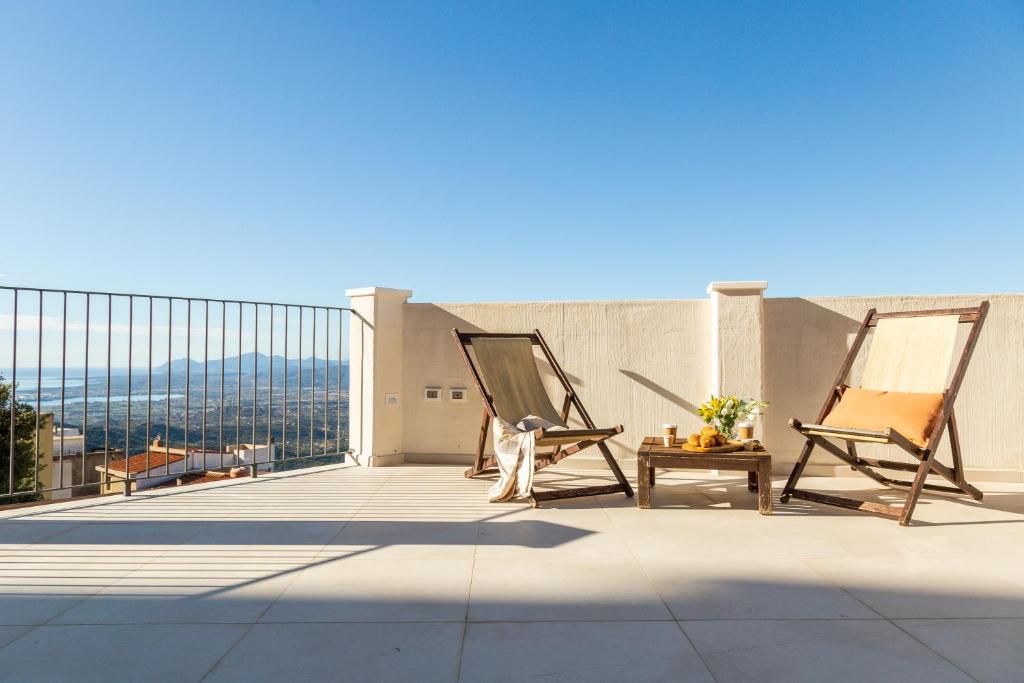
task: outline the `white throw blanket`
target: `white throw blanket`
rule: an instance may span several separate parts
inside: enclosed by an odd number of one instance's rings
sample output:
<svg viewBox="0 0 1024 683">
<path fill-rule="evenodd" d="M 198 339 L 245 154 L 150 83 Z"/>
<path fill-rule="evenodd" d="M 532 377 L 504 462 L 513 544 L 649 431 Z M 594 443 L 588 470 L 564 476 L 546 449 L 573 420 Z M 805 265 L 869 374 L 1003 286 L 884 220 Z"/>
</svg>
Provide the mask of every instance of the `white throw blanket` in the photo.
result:
<svg viewBox="0 0 1024 683">
<path fill-rule="evenodd" d="M 489 490 L 489 502 L 503 502 L 530 495 L 533 480 L 536 442 L 534 430 L 551 428 L 557 425 L 536 416 L 529 415 L 516 424 L 497 418 L 493 421 L 492 428 L 496 463 L 499 471 L 499 479 Z"/>
</svg>

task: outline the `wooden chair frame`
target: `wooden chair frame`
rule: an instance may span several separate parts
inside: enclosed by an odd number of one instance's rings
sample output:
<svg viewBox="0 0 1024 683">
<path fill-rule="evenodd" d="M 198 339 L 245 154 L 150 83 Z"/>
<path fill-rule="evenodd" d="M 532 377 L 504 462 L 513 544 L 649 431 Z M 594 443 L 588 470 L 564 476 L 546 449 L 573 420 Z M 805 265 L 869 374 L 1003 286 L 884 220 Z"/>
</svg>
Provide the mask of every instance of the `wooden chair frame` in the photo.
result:
<svg viewBox="0 0 1024 683">
<path fill-rule="evenodd" d="M 909 524 L 922 490 L 969 495 L 976 500 L 982 500 L 983 493 L 965 481 L 961 450 L 954 410 L 955 402 L 989 308 L 989 301 L 983 301 L 978 307 L 883 313 L 870 309 L 867 313 L 835 381 L 814 424 L 805 424 L 794 418 L 788 424 L 806 438 L 801 454 L 790 475 L 781 495 L 781 502 L 785 503 L 792 497 L 819 503 L 872 512 L 896 518 L 903 527 Z M 932 428 L 925 448 L 920 447 L 895 430 L 873 431 L 824 426 L 823 422 L 847 387 L 845 382 L 869 330 L 884 318 L 904 318 L 959 315 L 959 323 L 972 325 L 949 385 L 943 393 L 942 409 Z M 902 507 L 824 494 L 795 488 L 815 446 L 820 447 L 854 469 L 885 486 L 910 489 Z M 855 442 L 868 442 L 895 445 L 917 458 L 918 464 L 858 457 Z M 953 463 L 952 468 L 940 463 L 934 458 L 943 433 L 948 427 Z M 913 481 L 891 479 L 872 468 L 916 472 Z M 936 474 L 951 482 L 953 486 L 926 484 L 928 474 Z M 829 438 L 845 441 L 846 450 L 832 442 Z"/>
<path fill-rule="evenodd" d="M 612 485 L 592 486 L 550 491 L 532 491 L 530 501 L 535 507 L 543 501 L 622 492 L 628 497 L 634 496 L 633 490 L 605 442 L 623 431 L 622 424 L 607 428 L 597 428 L 565 373 L 551 351 L 539 330 L 534 329 L 532 333 L 500 333 L 462 332 L 453 328 L 452 334 L 483 401 L 483 416 L 473 465 L 465 471 L 464 476 L 471 478 L 496 468 L 494 457 L 484 454 L 491 421 L 498 416 L 493 397 L 489 392 L 468 348 L 477 338 L 505 338 L 528 339 L 533 346 L 538 346 L 565 392 L 560 413 L 562 422 L 567 422 L 571 408 L 575 408 L 586 429 L 535 430 L 536 445 L 541 448 L 552 447 L 550 452 L 536 454 L 536 470 L 552 465 L 587 448 L 597 445 L 618 483 Z"/>
</svg>

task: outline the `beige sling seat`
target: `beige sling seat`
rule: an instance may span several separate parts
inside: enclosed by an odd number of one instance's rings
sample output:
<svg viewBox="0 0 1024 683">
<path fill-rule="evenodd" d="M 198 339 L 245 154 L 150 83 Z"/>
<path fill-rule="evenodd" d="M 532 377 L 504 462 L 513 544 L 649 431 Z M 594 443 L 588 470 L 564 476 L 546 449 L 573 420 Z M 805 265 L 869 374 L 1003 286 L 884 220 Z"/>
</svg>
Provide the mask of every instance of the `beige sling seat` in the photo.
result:
<svg viewBox="0 0 1024 683">
<path fill-rule="evenodd" d="M 836 379 L 814 424 L 792 419 L 789 425 L 807 438 L 781 496 L 783 504 L 793 497 L 809 501 L 875 512 L 897 518 L 902 526 L 909 524 L 922 489 L 951 493 L 965 493 L 980 501 L 982 493 L 965 481 L 959 439 L 953 407 L 990 305 L 984 300 L 978 307 L 886 313 L 868 311 Z M 820 447 L 855 469 L 885 486 L 910 488 L 902 507 L 801 490 L 796 487 L 815 445 Z M 856 448 L 858 442 L 894 445 L 911 454 L 919 462 L 913 463 L 858 457 Z M 859 389 L 848 387 L 845 383 L 870 329 L 874 330 Z M 936 461 L 935 452 L 948 426 L 953 463 L 950 467 Z M 949 375 L 959 327 L 963 323 L 971 326 L 953 374 Z M 913 481 L 896 480 L 876 472 L 874 468 L 915 472 Z M 942 476 L 954 485 L 948 486 L 925 483 L 929 473 Z M 845 442 L 845 450 L 829 439 Z"/>
<path fill-rule="evenodd" d="M 536 448 L 552 450 L 536 454 L 536 470 L 546 467 L 591 446 L 598 447 L 617 481 L 614 485 L 592 486 L 550 491 L 532 491 L 533 504 L 546 500 L 621 492 L 632 497 L 633 491 L 604 441 L 624 431 L 622 425 L 603 428 L 597 428 L 577 394 L 538 330 L 528 333 L 464 333 L 454 328 L 453 335 L 463 358 L 482 397 L 484 408 L 474 465 L 465 472 L 465 477 L 474 477 L 494 467 L 494 458 L 483 455 L 492 418 L 500 418 L 514 425 L 529 415 L 540 417 L 558 427 L 536 432 Z M 565 392 L 561 411 L 556 410 L 543 384 L 533 349 L 534 345 L 539 348 Z M 568 412 L 574 407 L 584 425 L 584 429 L 567 429 Z"/>
</svg>

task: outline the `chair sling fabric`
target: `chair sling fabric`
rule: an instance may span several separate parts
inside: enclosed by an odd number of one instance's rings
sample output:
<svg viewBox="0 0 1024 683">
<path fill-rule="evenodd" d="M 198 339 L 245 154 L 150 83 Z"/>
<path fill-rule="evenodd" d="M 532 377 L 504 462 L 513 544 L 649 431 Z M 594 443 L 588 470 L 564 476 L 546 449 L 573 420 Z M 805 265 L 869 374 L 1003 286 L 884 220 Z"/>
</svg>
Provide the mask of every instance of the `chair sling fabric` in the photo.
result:
<svg viewBox="0 0 1024 683">
<path fill-rule="evenodd" d="M 861 381 L 861 388 L 883 391 L 941 393 L 946 387 L 959 324 L 959 315 L 929 317 L 893 318 L 879 320 L 872 338 Z"/>
<path fill-rule="evenodd" d="M 783 504 L 791 497 L 896 517 L 901 525 L 909 524 L 922 490 L 967 494 L 980 501 L 982 493 L 965 481 L 959 439 L 953 407 L 989 308 L 989 302 L 983 301 L 978 307 L 968 308 L 882 313 L 868 311 L 815 423 L 804 423 L 794 417 L 789 425 L 806 438 L 801 454 L 790 475 L 781 497 Z M 816 445 L 856 470 L 889 488 L 909 488 L 905 503 L 901 506 L 859 500 L 798 489 L 797 484 Z M 879 421 L 879 415 L 891 415 L 893 420 L 886 429 L 867 429 L 853 425 L 835 425 L 841 412 L 849 418 L 854 402 L 842 403 L 844 411 L 831 411 L 850 389 L 845 383 L 868 333 L 873 328 L 874 332 L 862 374 L 858 402 L 872 401 L 870 394 L 882 394 L 869 421 Z M 856 448 L 857 441 L 898 446 L 915 458 L 913 463 L 859 457 Z M 890 413 L 900 402 L 901 394 L 907 395 L 903 405 L 931 403 L 928 411 L 919 411 L 925 416 L 913 423 L 905 419 L 913 410 Z M 952 467 L 936 461 L 935 454 L 944 432 L 948 431 L 953 461 Z M 950 369 L 960 324 L 970 324 L 970 329 L 952 376 Z M 915 472 L 913 481 L 893 479 L 877 472 L 875 468 Z M 919 434 L 912 439 L 891 426 L 899 421 L 917 428 Z M 942 476 L 954 485 L 948 486 L 925 483 L 929 473 Z M 844 448 L 829 439 L 845 443 Z"/>
<path fill-rule="evenodd" d="M 529 497 L 532 506 L 546 500 L 621 492 L 632 497 L 633 491 L 607 446 L 606 440 L 622 432 L 622 424 L 601 429 L 596 426 L 538 330 L 528 333 L 465 333 L 455 329 L 453 335 L 460 353 L 480 393 L 484 406 L 483 417 L 473 466 L 466 470 L 465 477 L 473 477 L 494 469 L 497 459 L 485 456 L 485 447 L 492 420 L 515 426 L 527 418 L 537 418 L 552 426 L 533 430 L 531 445 L 537 449 L 552 449 L 548 452 L 534 452 L 536 470 L 546 467 L 591 446 L 597 446 L 617 481 L 615 485 L 579 487 L 547 491 L 531 490 Z M 565 393 L 561 411 L 555 410 L 539 371 L 533 347 L 538 347 Z M 568 428 L 569 411 L 574 407 L 585 428 L 579 429 Z"/>
<path fill-rule="evenodd" d="M 521 338 L 481 338 L 474 340 L 473 349 L 481 376 L 488 391 L 493 398 L 497 414 L 509 423 L 515 424 L 530 415 L 542 418 L 555 425 L 567 426 L 552 404 L 540 376 L 530 340 Z"/>
</svg>

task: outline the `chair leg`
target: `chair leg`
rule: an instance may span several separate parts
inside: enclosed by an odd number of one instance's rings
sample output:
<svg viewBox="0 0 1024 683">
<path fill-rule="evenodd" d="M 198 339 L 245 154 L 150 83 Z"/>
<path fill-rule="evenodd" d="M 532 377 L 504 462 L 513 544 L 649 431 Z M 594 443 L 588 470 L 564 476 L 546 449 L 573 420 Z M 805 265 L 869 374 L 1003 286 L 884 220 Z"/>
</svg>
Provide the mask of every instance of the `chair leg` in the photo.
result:
<svg viewBox="0 0 1024 683">
<path fill-rule="evenodd" d="M 474 464 L 463 473 L 466 478 L 471 478 L 483 472 L 486 468 L 484 453 L 488 433 L 490 426 L 491 417 L 485 408 L 483 415 L 480 431 L 478 438 L 478 442 Z"/>
<path fill-rule="evenodd" d="M 634 492 L 616 460 L 615 460 L 606 444 L 602 441 L 601 443 L 597 444 L 603 456 L 613 473 L 618 483 L 627 497 L 633 497 Z"/>
<path fill-rule="evenodd" d="M 921 461 L 902 510 L 899 517 L 899 524 L 902 526 L 908 526 L 930 469 L 930 463 L 933 456 L 933 452 L 929 451 Z"/>
<path fill-rule="evenodd" d="M 984 494 L 976 488 L 966 482 L 966 479 L 963 471 L 962 454 L 955 415 L 951 413 L 947 425 L 947 429 L 950 439 L 950 443 L 953 459 L 953 468 L 956 478 L 955 485 L 970 495 L 976 500 L 982 500 Z"/>
<path fill-rule="evenodd" d="M 796 487 L 796 485 L 809 459 L 814 446 L 814 442 L 808 439 L 803 447 L 800 458 L 796 462 L 780 497 L 780 502 L 785 503 L 789 501 L 792 492 Z"/>
</svg>

